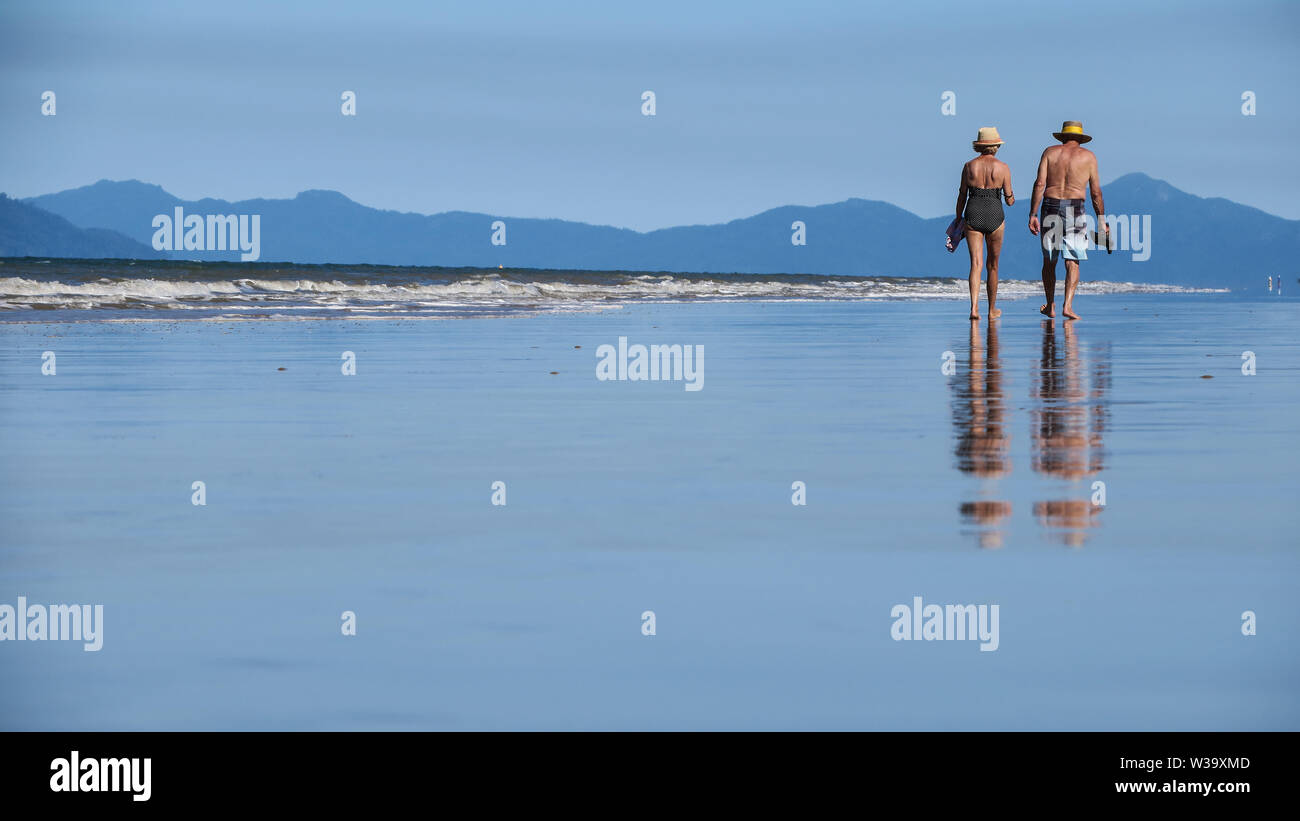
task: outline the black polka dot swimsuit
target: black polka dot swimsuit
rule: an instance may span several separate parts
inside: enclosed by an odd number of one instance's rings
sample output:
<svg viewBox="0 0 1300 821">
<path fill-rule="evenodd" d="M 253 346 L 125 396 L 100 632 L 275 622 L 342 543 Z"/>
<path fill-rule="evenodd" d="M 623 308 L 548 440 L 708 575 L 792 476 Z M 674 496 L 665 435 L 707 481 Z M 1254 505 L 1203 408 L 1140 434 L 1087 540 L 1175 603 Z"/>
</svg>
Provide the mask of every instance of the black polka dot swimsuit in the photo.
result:
<svg viewBox="0 0 1300 821">
<path fill-rule="evenodd" d="M 964 218 L 967 228 L 987 234 L 997 230 L 1004 222 L 1004 215 L 1001 199 L 1001 188 L 981 188 L 969 187 L 965 210 Z"/>
</svg>

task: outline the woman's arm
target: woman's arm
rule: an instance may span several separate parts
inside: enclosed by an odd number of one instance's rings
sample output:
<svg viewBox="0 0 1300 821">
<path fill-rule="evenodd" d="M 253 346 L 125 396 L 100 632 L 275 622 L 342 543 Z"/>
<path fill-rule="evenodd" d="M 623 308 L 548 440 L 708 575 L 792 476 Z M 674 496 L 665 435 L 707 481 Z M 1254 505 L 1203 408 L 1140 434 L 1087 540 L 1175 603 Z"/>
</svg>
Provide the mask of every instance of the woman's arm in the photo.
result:
<svg viewBox="0 0 1300 821">
<path fill-rule="evenodd" d="M 1012 190 L 1011 173 L 1009 167 L 1003 162 L 1005 181 L 1003 187 L 1003 193 L 1005 201 L 1008 206 L 1014 205 L 1015 197 Z"/>
<path fill-rule="evenodd" d="M 956 205 L 956 217 L 959 219 L 963 217 L 964 209 L 968 195 L 968 188 L 966 180 L 966 165 L 963 165 L 961 175 Z"/>
</svg>

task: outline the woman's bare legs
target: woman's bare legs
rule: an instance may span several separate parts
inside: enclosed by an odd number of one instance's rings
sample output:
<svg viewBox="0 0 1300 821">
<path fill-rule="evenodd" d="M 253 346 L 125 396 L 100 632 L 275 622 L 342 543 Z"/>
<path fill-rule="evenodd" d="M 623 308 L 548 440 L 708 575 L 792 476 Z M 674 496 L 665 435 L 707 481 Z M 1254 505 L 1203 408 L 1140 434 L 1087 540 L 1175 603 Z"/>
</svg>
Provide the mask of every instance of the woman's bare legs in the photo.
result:
<svg viewBox="0 0 1300 821">
<path fill-rule="evenodd" d="M 1006 223 L 1004 223 L 988 236 L 987 287 L 987 293 L 990 319 L 997 319 L 1002 312 L 996 306 L 998 279 L 998 264 L 1005 231 Z M 976 291 L 979 283 L 976 279 Z"/>
<path fill-rule="evenodd" d="M 984 235 L 977 231 L 966 229 L 965 234 L 970 260 L 970 272 L 969 277 L 970 299 L 971 304 L 970 315 L 970 320 L 979 320 L 978 302 L 981 274 L 984 264 Z"/>
</svg>

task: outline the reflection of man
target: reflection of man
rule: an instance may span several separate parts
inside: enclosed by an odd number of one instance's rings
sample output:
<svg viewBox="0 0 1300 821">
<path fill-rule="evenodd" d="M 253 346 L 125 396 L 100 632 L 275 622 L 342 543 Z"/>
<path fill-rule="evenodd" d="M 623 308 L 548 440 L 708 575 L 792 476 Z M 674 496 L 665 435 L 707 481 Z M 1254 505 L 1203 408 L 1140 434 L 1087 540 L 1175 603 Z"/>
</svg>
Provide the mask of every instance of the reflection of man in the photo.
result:
<svg viewBox="0 0 1300 821">
<path fill-rule="evenodd" d="M 1041 360 L 1033 395 L 1039 404 L 1032 411 L 1032 468 L 1037 472 L 1060 478 L 1072 480 L 1083 478 L 1095 472 L 1089 460 L 1088 415 L 1083 403 L 1086 391 L 1073 328 L 1066 324 L 1065 332 L 1064 359 L 1058 350 L 1055 329 L 1051 323 L 1044 322 Z"/>
<path fill-rule="evenodd" d="M 1066 279 L 1063 314 L 1067 319 L 1078 319 L 1072 304 L 1079 279 L 1079 262 L 1085 259 L 1090 238 L 1083 200 L 1085 189 L 1091 188 L 1091 197 L 1099 228 L 1106 232 L 1106 241 L 1109 248 L 1109 227 L 1106 223 L 1096 155 L 1081 146 L 1092 139 L 1077 121 L 1065 121 L 1061 131 L 1053 134 L 1062 144 L 1047 148 L 1041 156 L 1030 208 L 1029 231 L 1036 236 L 1040 234 L 1043 253 L 1042 277 L 1046 302 L 1039 311 L 1049 317 L 1055 317 L 1056 262 L 1059 256 L 1065 256 Z"/>
<path fill-rule="evenodd" d="M 1104 358 L 1092 375 L 1090 391 L 1078 351 L 1073 325 L 1065 324 L 1063 357 L 1059 351 L 1054 323 L 1043 321 L 1042 356 L 1030 397 L 1037 403 L 1031 411 L 1032 468 L 1036 472 L 1056 478 L 1074 481 L 1095 475 L 1103 469 L 1102 435 L 1106 421 L 1105 398 L 1109 384 L 1109 369 Z M 1059 537 L 1070 546 L 1083 545 L 1085 528 L 1093 526 L 1093 518 L 1101 509 L 1092 505 L 1090 499 L 1075 498 L 1036 502 L 1032 511 L 1044 526 L 1063 531 Z"/>
</svg>

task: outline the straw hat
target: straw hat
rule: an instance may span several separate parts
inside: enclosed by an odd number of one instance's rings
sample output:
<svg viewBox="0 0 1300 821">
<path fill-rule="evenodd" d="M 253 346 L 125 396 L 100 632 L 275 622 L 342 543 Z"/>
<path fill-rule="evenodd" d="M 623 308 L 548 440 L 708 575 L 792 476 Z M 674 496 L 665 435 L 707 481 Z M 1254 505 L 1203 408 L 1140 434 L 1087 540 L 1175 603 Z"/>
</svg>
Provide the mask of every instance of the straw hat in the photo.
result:
<svg viewBox="0 0 1300 821">
<path fill-rule="evenodd" d="M 992 146 L 999 146 L 1005 143 L 1000 137 L 996 127 L 981 127 L 978 131 L 976 140 L 972 142 L 972 146 L 977 150 L 981 147 Z"/>
<path fill-rule="evenodd" d="M 1081 144 L 1089 142 L 1092 137 L 1084 133 L 1081 122 L 1077 121 L 1064 121 L 1060 132 L 1053 132 L 1053 136 L 1063 143 L 1069 139 L 1074 139 Z"/>
</svg>

